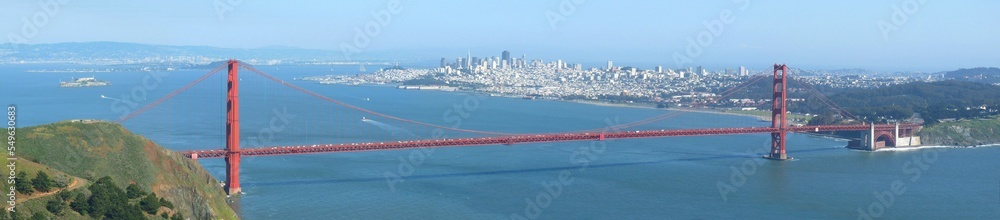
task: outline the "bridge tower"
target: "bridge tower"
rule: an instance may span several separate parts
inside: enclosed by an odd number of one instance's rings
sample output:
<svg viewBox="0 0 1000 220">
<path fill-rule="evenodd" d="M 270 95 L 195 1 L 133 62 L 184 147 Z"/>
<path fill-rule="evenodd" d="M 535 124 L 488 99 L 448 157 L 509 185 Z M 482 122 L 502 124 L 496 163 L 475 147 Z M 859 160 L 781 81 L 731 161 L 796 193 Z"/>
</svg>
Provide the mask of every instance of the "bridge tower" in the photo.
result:
<svg viewBox="0 0 1000 220">
<path fill-rule="evenodd" d="M 785 64 L 775 64 L 773 73 L 772 108 L 772 128 L 776 128 L 778 131 L 771 134 L 771 149 L 767 158 L 777 160 L 785 160 L 790 159 L 786 154 L 786 137 L 788 128 L 787 123 L 787 92 L 787 79 L 788 69 Z"/>
<path fill-rule="evenodd" d="M 229 60 L 227 64 L 228 68 L 227 86 L 228 90 L 227 97 L 227 110 L 226 133 L 226 175 L 225 190 L 230 195 L 241 193 L 239 182 L 240 151 L 239 144 L 240 127 L 239 124 L 239 103 L 238 96 L 239 92 L 238 85 L 239 80 L 238 75 L 239 62 L 235 60 Z"/>
</svg>

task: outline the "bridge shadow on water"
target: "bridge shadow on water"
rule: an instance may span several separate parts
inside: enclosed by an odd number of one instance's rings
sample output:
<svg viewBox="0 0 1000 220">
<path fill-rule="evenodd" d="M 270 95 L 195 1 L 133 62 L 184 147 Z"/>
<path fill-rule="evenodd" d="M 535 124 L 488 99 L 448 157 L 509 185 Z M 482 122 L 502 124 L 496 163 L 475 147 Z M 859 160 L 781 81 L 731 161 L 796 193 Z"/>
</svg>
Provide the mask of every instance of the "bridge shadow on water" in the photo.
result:
<svg viewBox="0 0 1000 220">
<path fill-rule="evenodd" d="M 591 169 L 634 166 L 676 162 L 704 161 L 724 159 L 757 158 L 764 155 L 726 155 L 672 151 L 658 151 L 665 152 L 703 156 L 705 157 L 684 158 L 665 160 L 635 162 L 600 164 L 594 164 L 587 166 L 587 169 Z M 510 174 L 540 172 L 570 170 L 579 169 L 582 167 L 578 165 L 576 166 L 567 166 L 536 168 L 505 170 L 474 172 L 436 174 L 415 175 L 404 178 L 408 180 L 464 177 L 497 175 Z M 371 177 L 367 178 L 333 179 L 305 180 L 280 181 L 264 182 L 244 182 L 244 188 L 256 186 L 281 186 L 304 185 L 334 184 L 341 183 L 366 182 L 377 182 L 386 181 L 386 177 Z M 841 150 L 845 148 L 819 148 L 806 150 L 788 151 L 788 153 L 802 153 L 836 150 Z"/>
</svg>

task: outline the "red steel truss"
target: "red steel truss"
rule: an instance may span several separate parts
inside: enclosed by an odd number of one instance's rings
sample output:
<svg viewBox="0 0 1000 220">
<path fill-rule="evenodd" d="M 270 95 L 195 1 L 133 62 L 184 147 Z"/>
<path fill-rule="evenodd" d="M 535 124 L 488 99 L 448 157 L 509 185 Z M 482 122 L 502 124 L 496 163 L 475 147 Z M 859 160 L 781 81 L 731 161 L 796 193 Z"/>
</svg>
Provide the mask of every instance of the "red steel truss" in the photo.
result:
<svg viewBox="0 0 1000 220">
<path fill-rule="evenodd" d="M 771 127 L 751 127 L 747 128 L 720 128 L 698 129 L 624 131 L 597 133 L 563 133 L 528 135 L 502 136 L 479 138 L 433 139 L 423 140 L 379 142 L 331 144 L 289 146 L 277 146 L 242 149 L 239 154 L 245 156 L 265 156 L 320 153 L 410 149 L 411 148 L 454 147 L 465 146 L 504 145 L 549 142 L 584 141 L 598 141 L 612 139 L 647 138 L 686 136 L 733 135 L 742 134 L 771 133 L 778 132 L 778 129 Z M 871 129 L 868 125 L 829 125 L 825 126 L 811 126 L 789 127 L 785 130 L 791 132 L 859 131 Z M 226 156 L 228 151 L 221 149 L 217 150 L 199 150 L 182 152 L 185 156 L 191 157 L 195 154 L 197 158 L 218 158 Z M 888 131 L 895 129 L 895 124 L 881 124 L 875 126 L 875 130 Z M 922 125 L 916 124 L 900 124 L 900 129 L 915 129 Z"/>
</svg>

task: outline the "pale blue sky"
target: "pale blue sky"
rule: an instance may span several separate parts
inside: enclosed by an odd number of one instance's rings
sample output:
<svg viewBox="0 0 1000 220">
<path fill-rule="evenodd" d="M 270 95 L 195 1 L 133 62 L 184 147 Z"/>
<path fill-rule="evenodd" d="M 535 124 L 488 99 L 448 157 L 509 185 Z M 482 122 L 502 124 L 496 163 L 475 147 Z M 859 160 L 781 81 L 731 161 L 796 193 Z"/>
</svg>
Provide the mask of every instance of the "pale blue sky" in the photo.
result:
<svg viewBox="0 0 1000 220">
<path fill-rule="evenodd" d="M 671 68 L 675 66 L 674 53 L 683 54 L 691 39 L 708 30 L 702 22 L 718 19 L 721 12 L 730 11 L 734 19 L 687 65 L 724 66 L 737 65 L 760 66 L 780 62 L 814 68 L 858 68 L 936 71 L 966 67 L 995 66 L 1000 62 L 1000 29 L 1000 1 L 982 0 L 957 1 L 915 0 L 777 1 L 749 0 L 749 8 L 741 9 L 742 4 L 729 1 L 699 1 L 577 0 L 576 9 L 553 28 L 546 16 L 548 11 L 559 14 L 560 4 L 574 0 L 488 0 L 480 1 L 400 0 L 401 9 L 362 52 L 416 51 L 426 53 L 429 59 L 463 56 L 467 49 L 481 56 L 498 56 L 501 50 L 510 50 L 516 57 L 526 53 L 529 57 L 548 59 L 561 58 L 575 62 L 600 62 L 611 59 L 625 63 L 655 63 Z M 200 45 L 221 47 L 252 48 L 268 46 L 289 46 L 303 48 L 340 50 L 341 43 L 353 44 L 355 30 L 374 20 L 369 12 L 386 9 L 387 0 L 361 1 L 277 1 L 243 0 L 220 20 L 214 2 L 225 3 L 229 0 L 183 1 L 78 1 L 69 1 L 32 37 L 26 38 L 28 43 L 107 41 L 176 45 Z M 0 33 L 4 42 L 10 42 L 11 35 L 23 35 L 24 18 L 29 21 L 44 11 L 38 3 L 57 0 L 26 1 L 0 0 Z M 903 9 L 910 2 L 917 2 L 919 7 L 902 22 L 885 39 L 878 25 L 880 21 L 895 25 L 892 19 L 894 5 Z"/>
</svg>

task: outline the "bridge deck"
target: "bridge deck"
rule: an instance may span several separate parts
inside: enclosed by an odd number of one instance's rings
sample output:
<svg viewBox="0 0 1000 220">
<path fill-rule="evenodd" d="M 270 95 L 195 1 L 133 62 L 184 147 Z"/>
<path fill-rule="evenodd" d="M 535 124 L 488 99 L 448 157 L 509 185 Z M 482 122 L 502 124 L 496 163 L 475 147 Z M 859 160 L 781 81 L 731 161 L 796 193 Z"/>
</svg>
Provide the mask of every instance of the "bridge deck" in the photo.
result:
<svg viewBox="0 0 1000 220">
<path fill-rule="evenodd" d="M 501 136 L 477 138 L 436 139 L 405 141 L 375 142 L 359 143 L 324 144 L 292 146 L 278 146 L 241 149 L 239 153 L 243 156 L 262 156 L 342 152 L 372 151 L 379 150 L 393 150 L 415 148 L 495 145 L 504 144 L 509 145 L 525 143 L 556 142 L 596 140 L 684 136 L 727 135 L 779 132 L 779 128 L 765 127 L 752 127 L 748 128 L 718 128 L 696 129 L 655 130 L 600 132 L 568 133 L 536 134 Z M 825 126 L 808 126 L 790 127 L 785 131 L 792 132 L 854 131 L 870 129 L 869 125 L 829 125 Z M 198 150 L 182 152 L 186 156 L 192 158 L 218 158 L 225 157 L 227 151 L 223 149 L 215 150 Z M 895 125 L 889 124 L 874 125 L 876 130 L 888 130 L 895 129 Z M 899 124 L 900 129 L 911 129 L 919 127 L 919 124 Z"/>
</svg>

